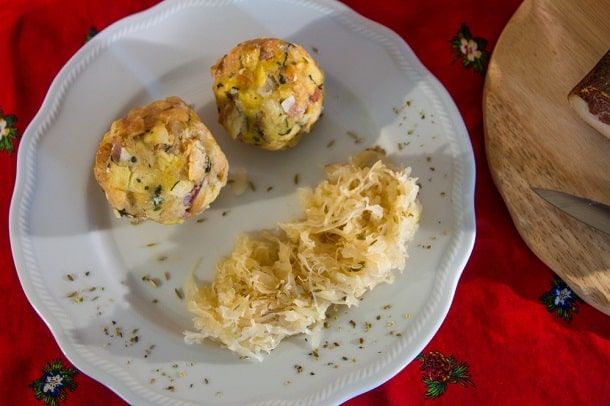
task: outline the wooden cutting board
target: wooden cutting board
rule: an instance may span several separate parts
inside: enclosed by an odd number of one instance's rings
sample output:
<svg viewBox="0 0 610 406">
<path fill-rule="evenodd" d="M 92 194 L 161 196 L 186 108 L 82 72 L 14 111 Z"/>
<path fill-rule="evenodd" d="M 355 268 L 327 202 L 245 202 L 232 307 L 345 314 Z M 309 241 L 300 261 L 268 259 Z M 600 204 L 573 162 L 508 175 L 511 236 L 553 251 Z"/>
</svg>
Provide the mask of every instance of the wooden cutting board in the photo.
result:
<svg viewBox="0 0 610 406">
<path fill-rule="evenodd" d="M 567 94 L 594 65 L 610 47 L 610 0 L 525 0 L 504 30 L 496 46 L 489 65 L 483 97 L 483 108 L 487 157 L 494 181 L 507 205 L 517 229 L 531 250 L 552 269 L 583 299 L 610 316 L 610 236 L 572 218 L 550 205 L 532 191 L 532 187 L 558 190 L 585 197 L 610 205 L 610 140 L 593 130 L 572 111 L 567 100 Z"/>
</svg>

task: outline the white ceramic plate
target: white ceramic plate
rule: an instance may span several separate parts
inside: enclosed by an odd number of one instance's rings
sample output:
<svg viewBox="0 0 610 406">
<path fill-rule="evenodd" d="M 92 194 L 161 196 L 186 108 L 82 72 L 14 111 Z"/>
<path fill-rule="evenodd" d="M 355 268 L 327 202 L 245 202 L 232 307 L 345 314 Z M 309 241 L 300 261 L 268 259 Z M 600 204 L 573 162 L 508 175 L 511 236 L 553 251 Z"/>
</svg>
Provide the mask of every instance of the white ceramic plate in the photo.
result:
<svg viewBox="0 0 610 406">
<path fill-rule="evenodd" d="M 10 213 L 10 237 L 19 278 L 30 301 L 47 324 L 67 357 L 83 372 L 105 384 L 131 404 L 288 404 L 338 403 L 383 383 L 411 361 L 432 337 L 448 311 L 459 276 L 472 249 L 475 233 L 473 204 L 474 182 L 474 158 L 463 122 L 449 95 L 397 35 L 336 2 L 300 0 L 240 1 L 188 0 L 168 1 L 110 26 L 77 52 L 56 77 L 41 108 L 20 142 L 17 180 Z M 411 167 L 423 186 L 420 197 L 425 211 L 405 269 L 393 285 L 384 285 L 367 295 L 359 307 L 340 311 L 324 332 L 318 359 L 307 354 L 312 350 L 302 335 L 285 341 L 263 362 L 242 360 L 214 343 L 197 346 L 184 345 L 182 331 L 191 327 L 190 317 L 175 292 L 196 261 L 202 257 L 198 275 L 211 280 L 215 262 L 230 250 L 238 232 L 269 227 L 299 214 L 294 175 L 299 173 L 300 185 L 314 185 L 322 179 L 324 163 L 345 161 L 348 156 L 375 143 L 386 149 L 394 161 Z M 202 218 L 176 227 L 147 223 L 136 226 L 114 218 L 92 175 L 93 158 L 98 141 L 114 118 L 124 115 L 130 108 L 170 95 L 178 95 L 193 105 L 223 147 L 232 167 L 245 167 L 257 188 L 236 198 L 227 187 Z M 282 37 L 304 45 L 319 61 L 327 76 L 325 114 L 312 133 L 291 151 L 270 153 L 229 140 L 217 122 L 208 68 L 239 41 L 260 36 Z M 160 280 L 156 288 L 141 279 L 145 274 Z M 359 144 L 345 133 L 352 131 L 363 139 Z"/>
</svg>

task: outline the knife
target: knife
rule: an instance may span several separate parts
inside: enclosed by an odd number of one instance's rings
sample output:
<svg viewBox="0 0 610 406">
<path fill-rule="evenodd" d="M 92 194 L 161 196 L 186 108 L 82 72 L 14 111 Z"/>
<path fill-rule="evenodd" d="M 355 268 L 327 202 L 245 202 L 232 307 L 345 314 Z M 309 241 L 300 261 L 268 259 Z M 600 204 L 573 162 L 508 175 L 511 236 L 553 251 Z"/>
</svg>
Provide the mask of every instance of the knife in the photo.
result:
<svg viewBox="0 0 610 406">
<path fill-rule="evenodd" d="M 532 188 L 538 195 L 551 204 L 572 217 L 598 230 L 610 235 L 610 206 L 584 198 L 558 191 L 536 188 Z"/>
</svg>

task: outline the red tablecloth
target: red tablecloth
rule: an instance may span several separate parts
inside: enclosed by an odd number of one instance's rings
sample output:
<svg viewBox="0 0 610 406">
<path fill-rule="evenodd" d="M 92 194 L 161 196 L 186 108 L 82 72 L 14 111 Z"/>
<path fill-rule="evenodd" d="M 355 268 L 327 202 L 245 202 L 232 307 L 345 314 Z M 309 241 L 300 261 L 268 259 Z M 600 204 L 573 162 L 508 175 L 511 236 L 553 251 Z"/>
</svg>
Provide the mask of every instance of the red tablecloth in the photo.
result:
<svg viewBox="0 0 610 406">
<path fill-rule="evenodd" d="M 481 108 L 481 96 L 486 58 L 506 23 L 519 5 L 519 0 L 496 1 L 389 1 L 351 0 L 345 2 L 364 15 L 393 29 L 408 42 L 422 61 L 449 90 L 462 114 L 471 137 L 477 164 L 476 208 L 477 218 L 477 239 L 474 251 L 458 286 L 453 305 L 443 325 L 420 357 L 387 383 L 350 401 L 348 405 L 445 403 L 494 404 L 610 404 L 610 319 L 582 302 L 530 252 L 515 230 L 504 204 L 492 182 L 485 157 Z M 86 1 L 76 0 L 2 0 L 0 6 L 0 148 L 6 149 L 14 135 L 14 147 L 18 150 L 19 137 L 39 107 L 51 81 L 60 68 L 89 36 L 122 17 L 154 5 L 155 0 Z M 10 251 L 7 218 L 15 176 L 16 153 L 0 151 L 0 300 L 5 313 L 0 331 L 0 404 L 42 404 L 35 395 L 47 395 L 47 403 L 63 393 L 68 396 L 58 404 L 123 404 L 121 400 L 107 388 L 81 373 L 73 371 L 44 324 L 27 301 L 18 281 Z M 52 391 L 41 384 L 45 366 L 63 374 L 63 383 Z M 48 362 L 59 359 L 55 366 Z"/>
</svg>

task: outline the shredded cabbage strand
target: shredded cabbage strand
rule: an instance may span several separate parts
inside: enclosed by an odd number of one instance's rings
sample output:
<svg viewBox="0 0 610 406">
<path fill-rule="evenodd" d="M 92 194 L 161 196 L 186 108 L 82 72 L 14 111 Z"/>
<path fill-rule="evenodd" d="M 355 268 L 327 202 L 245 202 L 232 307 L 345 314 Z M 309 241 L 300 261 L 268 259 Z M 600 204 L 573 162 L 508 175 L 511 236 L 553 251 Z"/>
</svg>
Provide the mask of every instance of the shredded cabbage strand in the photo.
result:
<svg viewBox="0 0 610 406">
<path fill-rule="evenodd" d="M 395 270 L 403 271 L 407 255 L 407 243 L 413 239 L 421 213 L 421 206 L 417 199 L 419 189 L 414 178 L 410 178 L 410 168 L 395 171 L 383 163 L 377 151 L 366 151 L 344 164 L 326 166 L 326 179 L 314 189 L 301 189 L 304 217 L 301 221 L 279 224 L 280 230 L 273 232 L 266 231 L 238 236 L 233 252 L 218 264 L 214 282 L 198 285 L 191 276 L 186 285 L 187 308 L 193 315 L 195 332 L 185 331 L 185 342 L 198 343 L 208 338 L 219 342 L 240 355 L 262 360 L 262 354 L 272 351 L 284 337 L 302 333 L 312 334 L 317 324 L 325 319 L 330 305 L 357 305 L 364 294 L 381 283 L 393 283 Z"/>
</svg>

